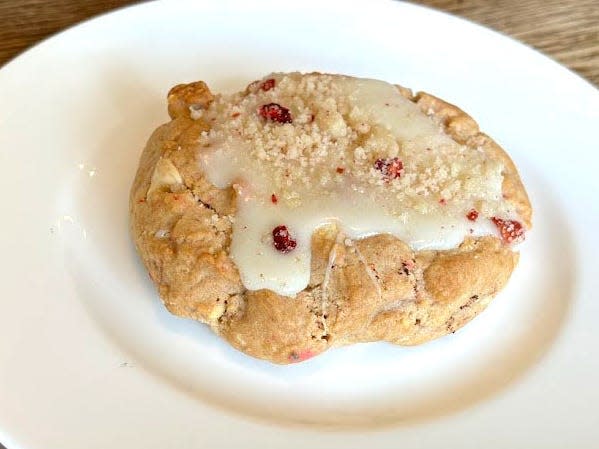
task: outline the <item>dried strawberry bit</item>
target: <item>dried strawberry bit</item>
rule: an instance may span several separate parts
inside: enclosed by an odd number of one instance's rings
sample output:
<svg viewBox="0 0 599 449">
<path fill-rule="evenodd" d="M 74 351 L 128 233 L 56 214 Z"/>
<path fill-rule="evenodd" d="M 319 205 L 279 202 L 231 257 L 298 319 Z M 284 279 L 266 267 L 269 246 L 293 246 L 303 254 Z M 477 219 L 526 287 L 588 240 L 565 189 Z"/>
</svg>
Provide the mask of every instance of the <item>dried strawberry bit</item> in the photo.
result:
<svg viewBox="0 0 599 449">
<path fill-rule="evenodd" d="M 518 221 L 512 220 L 503 219 L 496 217 L 490 218 L 499 230 L 502 238 L 505 243 L 510 244 L 515 242 L 519 242 L 523 241 L 525 237 L 524 230 L 523 226 Z"/>
<path fill-rule="evenodd" d="M 398 178 L 401 176 L 403 169 L 403 164 L 401 160 L 396 157 L 384 159 L 380 158 L 376 160 L 374 164 L 374 168 L 382 173 L 385 180 L 388 181 Z"/>
<path fill-rule="evenodd" d="M 286 108 L 276 103 L 270 103 L 260 107 L 258 110 L 258 114 L 262 117 L 266 119 L 271 120 L 278 123 L 292 123 L 292 119 L 290 111 Z"/>
<path fill-rule="evenodd" d="M 263 82 L 260 87 L 262 91 L 268 91 L 273 88 L 275 87 L 275 79 L 271 79 L 268 79 Z"/>
<path fill-rule="evenodd" d="M 232 119 L 233 118 L 238 118 L 236 117 L 240 116 L 240 112 L 235 112 L 231 114 Z"/>
<path fill-rule="evenodd" d="M 299 351 L 300 352 L 292 351 L 289 355 L 288 359 L 291 363 L 295 363 L 304 361 L 309 359 L 315 356 L 317 354 L 316 353 L 309 349 L 305 349 L 307 350 Z"/>
<path fill-rule="evenodd" d="M 336 170 L 337 173 L 339 174 L 343 174 L 345 170 L 345 169 L 341 167 L 337 167 Z"/>
<path fill-rule="evenodd" d="M 411 259 L 407 259 L 409 260 L 402 261 L 402 271 L 405 275 L 409 275 L 415 268 L 415 260 Z"/>
<path fill-rule="evenodd" d="M 271 201 L 273 204 L 277 204 L 278 200 L 277 196 L 273 193 L 271 196 Z"/>
<path fill-rule="evenodd" d="M 476 221 L 479 215 L 478 211 L 475 209 L 471 209 L 467 214 L 466 216 L 468 220 L 473 221 L 473 222 Z"/>
<path fill-rule="evenodd" d="M 273 238 L 273 243 L 275 248 L 280 252 L 287 253 L 291 251 L 295 248 L 297 244 L 296 240 L 291 237 L 287 228 L 285 225 L 281 225 L 274 228 L 272 232 Z"/>
<path fill-rule="evenodd" d="M 445 198 L 441 198 L 439 201 L 439 204 L 443 206 L 447 205 L 447 200 Z"/>
</svg>

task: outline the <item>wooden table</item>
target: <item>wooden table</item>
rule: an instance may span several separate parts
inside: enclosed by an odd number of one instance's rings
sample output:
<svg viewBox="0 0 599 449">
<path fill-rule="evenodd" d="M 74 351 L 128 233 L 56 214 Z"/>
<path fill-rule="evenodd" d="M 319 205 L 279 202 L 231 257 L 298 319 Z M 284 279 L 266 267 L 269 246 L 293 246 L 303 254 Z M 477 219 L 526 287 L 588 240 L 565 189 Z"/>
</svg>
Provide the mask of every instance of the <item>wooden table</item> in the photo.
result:
<svg viewBox="0 0 599 449">
<path fill-rule="evenodd" d="M 512 36 L 540 50 L 578 73 L 593 83 L 599 86 L 599 0 L 420 0 L 415 2 L 440 9 L 478 22 Z M 130 0 L 0 0 L 0 66 L 25 49 L 57 31 L 93 16 L 134 2 Z"/>
<path fill-rule="evenodd" d="M 440 9 L 478 22 L 512 36 L 542 51 L 578 73 L 593 83 L 599 86 L 599 0 L 421 0 L 415 2 Z M 134 2 L 129 0 L 0 0 L 0 66 L 25 49 L 54 33 L 90 17 Z"/>
</svg>

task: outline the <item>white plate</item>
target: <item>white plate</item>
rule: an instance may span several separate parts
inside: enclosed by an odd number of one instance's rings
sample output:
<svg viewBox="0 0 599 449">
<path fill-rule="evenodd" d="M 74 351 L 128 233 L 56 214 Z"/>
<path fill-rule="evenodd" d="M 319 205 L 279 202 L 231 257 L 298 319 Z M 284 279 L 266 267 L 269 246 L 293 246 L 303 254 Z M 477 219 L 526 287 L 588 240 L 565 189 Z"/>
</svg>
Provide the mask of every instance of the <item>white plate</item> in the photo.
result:
<svg viewBox="0 0 599 449">
<path fill-rule="evenodd" d="M 486 447 L 597 447 L 599 398 L 598 206 L 599 176 L 599 94 L 591 85 L 541 55 L 509 39 L 459 19 L 408 4 L 387 2 L 239 2 L 149 2 L 106 15 L 64 32 L 30 50 L 0 70 L 0 181 L 3 194 L 0 245 L 0 440 L 10 448 L 243 448 Z M 519 166 L 535 207 L 535 227 L 522 249 L 521 263 L 508 286 L 482 316 L 454 335 L 420 347 L 404 349 L 381 343 L 337 349 L 304 364 L 282 367 L 251 359 L 228 347 L 201 324 L 170 316 L 163 308 L 135 254 L 127 230 L 127 195 L 139 154 L 152 129 L 166 120 L 165 93 L 174 83 L 202 79 L 217 91 L 238 89 L 266 72 L 297 69 L 339 72 L 384 79 L 438 94 L 470 111 L 484 129 L 506 147 Z"/>
</svg>

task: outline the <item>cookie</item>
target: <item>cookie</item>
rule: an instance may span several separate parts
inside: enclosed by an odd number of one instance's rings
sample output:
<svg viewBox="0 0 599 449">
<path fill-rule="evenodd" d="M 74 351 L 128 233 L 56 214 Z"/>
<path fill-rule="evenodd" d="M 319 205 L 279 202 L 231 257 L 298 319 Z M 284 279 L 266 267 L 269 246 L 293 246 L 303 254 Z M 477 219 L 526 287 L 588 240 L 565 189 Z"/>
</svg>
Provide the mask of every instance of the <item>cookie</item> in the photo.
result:
<svg viewBox="0 0 599 449">
<path fill-rule="evenodd" d="M 531 207 L 516 168 L 507 154 L 462 110 L 431 95 L 382 82 L 339 75 L 290 73 L 272 74 L 231 95 L 214 95 L 203 81 L 173 87 L 167 96 L 170 121 L 153 132 L 142 155 L 130 195 L 131 232 L 137 249 L 167 309 L 174 314 L 204 322 L 236 348 L 252 356 L 282 364 L 303 361 L 332 347 L 381 340 L 401 345 L 417 345 L 456 331 L 482 311 L 505 285 L 518 261 L 517 245 L 531 227 Z"/>
</svg>

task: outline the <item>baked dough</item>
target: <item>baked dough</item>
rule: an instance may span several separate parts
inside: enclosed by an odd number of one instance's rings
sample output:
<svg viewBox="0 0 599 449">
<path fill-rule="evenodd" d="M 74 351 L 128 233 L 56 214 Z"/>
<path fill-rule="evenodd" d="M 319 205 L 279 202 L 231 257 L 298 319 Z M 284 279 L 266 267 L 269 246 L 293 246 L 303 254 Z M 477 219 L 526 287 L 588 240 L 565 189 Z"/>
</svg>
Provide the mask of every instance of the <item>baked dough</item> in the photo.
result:
<svg viewBox="0 0 599 449">
<path fill-rule="evenodd" d="M 495 235 L 468 237 L 455 249 L 415 251 L 396 237 L 382 234 L 356 240 L 341 238 L 338 226 L 331 224 L 318 228 L 312 236 L 310 279 L 307 287 L 293 297 L 284 296 L 267 289 L 249 290 L 244 287 L 237 267 L 230 256 L 232 226 L 236 213 L 236 192 L 232 187 L 219 189 L 208 181 L 198 161 L 198 139 L 201 133 L 210 129 L 210 123 L 194 116 L 194 112 L 208 107 L 215 98 L 204 82 L 176 86 L 168 93 L 168 112 L 173 120 L 161 126 L 152 134 L 142 155 L 130 195 L 131 233 L 137 249 L 166 307 L 172 314 L 204 322 L 236 348 L 252 356 L 282 364 L 303 361 L 332 347 L 381 340 L 401 345 L 417 345 L 456 331 L 482 311 L 505 285 L 518 261 L 518 254 L 508 242 Z M 473 119 L 457 107 L 424 92 L 413 95 L 410 90 L 397 86 L 401 94 L 438 122 L 445 132 L 457 142 L 503 163 L 503 196 L 515 209 L 525 230 L 531 228 L 531 206 L 514 164 L 498 144 L 481 132 Z"/>
</svg>

